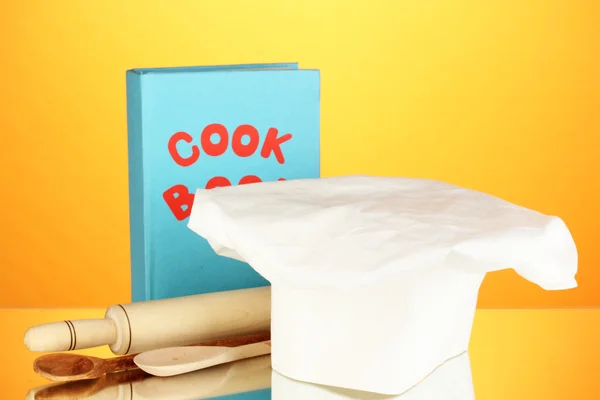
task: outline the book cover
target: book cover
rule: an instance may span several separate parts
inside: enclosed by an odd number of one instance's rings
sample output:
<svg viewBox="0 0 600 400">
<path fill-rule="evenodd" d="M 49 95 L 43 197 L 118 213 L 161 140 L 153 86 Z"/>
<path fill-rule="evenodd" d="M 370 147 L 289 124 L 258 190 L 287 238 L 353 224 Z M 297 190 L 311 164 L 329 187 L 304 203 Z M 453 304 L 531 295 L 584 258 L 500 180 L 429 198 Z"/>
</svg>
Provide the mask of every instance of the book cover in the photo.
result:
<svg viewBox="0 0 600 400">
<path fill-rule="evenodd" d="M 142 301 L 268 285 L 267 281 L 245 263 L 216 255 L 205 240 L 186 227 L 196 189 L 269 181 L 318 177 L 320 173 L 320 74 L 318 70 L 303 70 L 295 63 L 134 69 L 126 72 L 127 98 L 130 232 L 132 301 Z"/>
</svg>

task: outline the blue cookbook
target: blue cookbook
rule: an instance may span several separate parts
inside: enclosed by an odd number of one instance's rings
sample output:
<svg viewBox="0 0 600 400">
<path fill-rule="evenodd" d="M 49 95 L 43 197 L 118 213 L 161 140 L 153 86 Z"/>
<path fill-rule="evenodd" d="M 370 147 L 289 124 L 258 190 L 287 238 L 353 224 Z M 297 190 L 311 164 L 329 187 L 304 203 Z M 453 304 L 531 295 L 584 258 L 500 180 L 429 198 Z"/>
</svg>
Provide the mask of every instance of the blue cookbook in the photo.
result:
<svg viewBox="0 0 600 400">
<path fill-rule="evenodd" d="M 206 241 L 186 227 L 196 189 L 288 179 L 313 178 L 320 175 L 320 74 L 318 70 L 302 70 L 294 63 L 218 66 L 132 69 L 126 72 L 128 145 L 132 301 L 142 301 L 268 285 L 267 281 L 245 263 L 216 255 Z"/>
</svg>

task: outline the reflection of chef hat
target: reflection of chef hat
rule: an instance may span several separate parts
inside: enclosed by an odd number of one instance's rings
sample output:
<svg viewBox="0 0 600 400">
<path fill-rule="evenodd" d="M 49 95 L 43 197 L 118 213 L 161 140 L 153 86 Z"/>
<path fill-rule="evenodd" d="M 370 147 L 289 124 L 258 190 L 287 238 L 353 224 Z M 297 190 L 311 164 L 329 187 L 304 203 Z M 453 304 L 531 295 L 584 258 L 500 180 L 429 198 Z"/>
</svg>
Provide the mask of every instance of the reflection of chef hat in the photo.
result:
<svg viewBox="0 0 600 400">
<path fill-rule="evenodd" d="M 576 287 L 577 252 L 569 231 L 562 220 L 511 204 L 489 195 L 430 180 L 351 176 L 333 178 L 272 182 L 197 191 L 189 223 L 189 228 L 206 238 L 218 254 L 247 262 L 272 283 L 272 361 L 274 370 L 293 379 L 320 384 L 388 394 L 400 394 L 422 379 L 446 360 L 467 350 L 479 288 L 486 272 L 511 267 L 523 277 L 548 290 Z"/>
<path fill-rule="evenodd" d="M 272 400 L 352 400 L 356 399 L 367 400 L 474 400 L 475 396 L 468 353 L 464 352 L 457 357 L 448 360 L 418 384 L 402 394 L 391 396 L 332 387 L 297 381 L 284 376 L 274 371 L 272 375 Z"/>
</svg>

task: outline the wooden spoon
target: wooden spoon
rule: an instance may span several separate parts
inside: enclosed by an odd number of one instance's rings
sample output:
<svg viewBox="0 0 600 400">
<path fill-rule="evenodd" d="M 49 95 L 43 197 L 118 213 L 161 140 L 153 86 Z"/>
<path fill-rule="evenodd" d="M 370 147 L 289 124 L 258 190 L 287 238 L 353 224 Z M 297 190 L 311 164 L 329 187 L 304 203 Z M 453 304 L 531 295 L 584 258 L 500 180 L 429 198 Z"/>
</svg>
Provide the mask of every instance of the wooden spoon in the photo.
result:
<svg viewBox="0 0 600 400">
<path fill-rule="evenodd" d="M 152 375 L 163 377 L 178 375 L 226 363 L 258 356 L 269 354 L 271 353 L 271 342 L 270 340 L 236 347 L 213 346 L 187 347 L 172 347 L 149 351 L 138 354 L 133 360 L 139 368 Z"/>
<path fill-rule="evenodd" d="M 33 366 L 34 371 L 44 378 L 54 381 L 69 381 L 85 379 L 92 379 L 100 377 L 108 373 L 113 372 L 134 369 L 138 368 L 134 361 L 136 354 L 106 359 L 83 355 L 68 353 L 57 353 L 42 356 L 36 359 Z M 188 348 L 198 346 L 205 348 L 215 347 L 222 348 L 227 348 L 246 345 L 250 343 L 262 342 L 271 338 L 269 332 L 259 334 L 243 336 L 229 339 L 211 341 L 192 346 L 183 346 L 183 348 Z"/>
</svg>

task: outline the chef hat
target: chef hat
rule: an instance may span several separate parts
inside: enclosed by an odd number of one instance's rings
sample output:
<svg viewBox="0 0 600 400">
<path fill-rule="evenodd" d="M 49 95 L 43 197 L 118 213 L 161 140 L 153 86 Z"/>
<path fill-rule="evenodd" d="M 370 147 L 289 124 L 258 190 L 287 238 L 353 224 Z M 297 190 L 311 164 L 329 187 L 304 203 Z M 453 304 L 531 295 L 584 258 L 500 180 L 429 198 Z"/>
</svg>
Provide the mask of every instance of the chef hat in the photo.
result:
<svg viewBox="0 0 600 400">
<path fill-rule="evenodd" d="M 271 400 L 353 400 L 357 399 L 368 400 L 475 400 L 475 394 L 470 363 L 469 354 L 465 352 L 456 357 L 449 359 L 436 369 L 423 380 L 402 394 L 391 396 L 370 392 L 358 391 L 308 383 L 291 379 L 274 371 L 272 372 L 271 387 Z"/>
<path fill-rule="evenodd" d="M 491 195 L 433 180 L 366 176 L 340 177 L 269 182 L 196 191 L 188 227 L 207 240 L 218 254 L 247 262 L 272 284 L 272 368 L 289 378 L 319 384 L 392 395 L 403 393 L 448 359 L 467 350 L 480 284 L 488 271 L 512 268 L 521 276 L 547 290 L 569 289 L 576 286 L 577 250 L 568 229 L 561 219 L 512 204 Z"/>
</svg>

